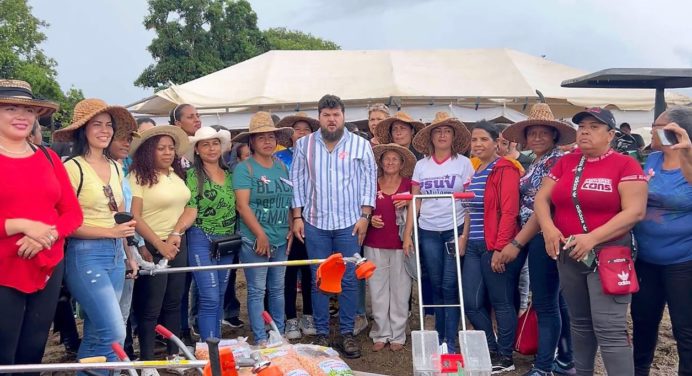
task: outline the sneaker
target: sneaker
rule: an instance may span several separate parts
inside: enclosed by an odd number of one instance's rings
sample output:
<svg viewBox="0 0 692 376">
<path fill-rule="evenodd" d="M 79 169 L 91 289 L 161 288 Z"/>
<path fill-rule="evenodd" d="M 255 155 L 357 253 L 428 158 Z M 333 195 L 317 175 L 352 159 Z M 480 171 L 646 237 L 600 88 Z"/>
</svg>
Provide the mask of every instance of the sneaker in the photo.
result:
<svg viewBox="0 0 692 376">
<path fill-rule="evenodd" d="M 553 362 L 553 372 L 554 374 L 563 375 L 576 375 L 576 370 L 573 362 L 569 362 L 569 363 L 562 362 L 557 359 Z"/>
<path fill-rule="evenodd" d="M 540 370 L 536 368 L 532 368 L 531 370 L 524 374 L 522 375 L 525 376 L 554 376 L 553 372 L 548 372 Z"/>
<path fill-rule="evenodd" d="M 237 317 L 232 317 L 226 320 L 222 320 L 222 325 L 228 326 L 232 328 L 240 328 L 244 327 L 244 322 L 241 320 L 236 316 Z"/>
<path fill-rule="evenodd" d="M 148 368 L 146 369 L 142 369 L 141 374 L 141 376 L 160 376 L 160 375 L 157 370 L 158 369 Z"/>
<path fill-rule="evenodd" d="M 503 356 L 498 354 L 494 354 L 494 356 L 491 356 L 492 370 L 491 374 L 498 374 L 515 370 L 515 367 L 512 356 Z"/>
<path fill-rule="evenodd" d="M 344 358 L 349 359 L 355 359 L 361 357 L 361 349 L 360 345 L 353 335 L 348 333 L 341 335 L 341 340 L 335 343 L 333 347 L 337 350 L 342 354 Z"/>
<path fill-rule="evenodd" d="M 312 344 L 319 346 L 328 347 L 330 347 L 329 340 L 328 336 L 323 334 L 317 334 L 314 338 L 312 342 Z"/>
<path fill-rule="evenodd" d="M 355 319 L 353 331 L 353 335 L 356 336 L 358 335 L 362 332 L 367 329 L 368 325 L 368 321 L 366 316 L 364 315 L 357 315 Z"/>
<path fill-rule="evenodd" d="M 302 331 L 303 335 L 307 335 L 311 336 L 317 334 L 316 328 L 313 317 L 312 315 L 303 315 L 300 320 L 299 323 L 300 330 Z"/>
<path fill-rule="evenodd" d="M 183 376 L 186 369 L 184 368 L 166 368 L 165 371 L 172 374 Z M 180 356 L 176 354 L 177 355 L 170 355 L 166 357 L 166 360 L 170 362 L 181 362 L 187 359 L 185 358 Z"/>
<path fill-rule="evenodd" d="M 285 328 L 285 335 L 287 339 L 292 340 L 300 339 L 302 337 L 297 318 L 292 318 L 294 319 L 289 319 L 286 321 Z"/>
</svg>

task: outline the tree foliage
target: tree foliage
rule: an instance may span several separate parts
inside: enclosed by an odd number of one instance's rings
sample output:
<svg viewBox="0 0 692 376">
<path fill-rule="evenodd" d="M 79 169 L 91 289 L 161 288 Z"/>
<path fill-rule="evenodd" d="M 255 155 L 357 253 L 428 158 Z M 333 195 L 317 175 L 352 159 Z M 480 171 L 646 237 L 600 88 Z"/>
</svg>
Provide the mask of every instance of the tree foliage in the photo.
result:
<svg viewBox="0 0 692 376">
<path fill-rule="evenodd" d="M 33 16 L 31 12 L 32 8 L 28 5 L 26 0 L 0 0 L 0 77 L 24 80 L 30 83 L 35 96 L 55 101 L 61 104 L 61 109 L 54 119 L 64 122 L 69 121 L 75 103 L 83 98 L 82 91 L 72 88 L 66 94 L 62 91 L 57 81 L 56 62 L 45 54 L 39 45 L 46 40 L 45 34 L 40 30 L 49 27 L 48 23 Z"/>
<path fill-rule="evenodd" d="M 154 88 L 158 90 L 166 87 L 173 83 L 184 83 L 256 56 L 272 49 L 339 49 L 337 44 L 297 31 L 291 31 L 281 28 L 262 31 L 257 27 L 257 16 L 247 0 L 149 0 L 149 14 L 145 17 L 144 24 L 147 30 L 153 30 L 157 34 L 148 48 L 155 62 L 146 68 L 134 83 L 138 86 Z"/>
</svg>

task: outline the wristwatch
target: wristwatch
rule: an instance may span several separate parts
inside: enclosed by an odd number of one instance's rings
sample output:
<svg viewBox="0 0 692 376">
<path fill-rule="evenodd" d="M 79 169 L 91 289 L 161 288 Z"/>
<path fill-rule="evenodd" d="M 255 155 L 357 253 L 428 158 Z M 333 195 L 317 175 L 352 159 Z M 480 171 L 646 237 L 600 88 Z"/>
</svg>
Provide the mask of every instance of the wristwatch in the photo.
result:
<svg viewBox="0 0 692 376">
<path fill-rule="evenodd" d="M 366 213 L 362 213 L 360 216 L 360 218 L 364 218 L 365 219 L 369 222 L 371 220 L 372 216 L 372 214 Z"/>
<path fill-rule="evenodd" d="M 510 243 L 516 247 L 520 250 L 525 246 L 520 243 L 515 239 L 513 239 Z"/>
</svg>

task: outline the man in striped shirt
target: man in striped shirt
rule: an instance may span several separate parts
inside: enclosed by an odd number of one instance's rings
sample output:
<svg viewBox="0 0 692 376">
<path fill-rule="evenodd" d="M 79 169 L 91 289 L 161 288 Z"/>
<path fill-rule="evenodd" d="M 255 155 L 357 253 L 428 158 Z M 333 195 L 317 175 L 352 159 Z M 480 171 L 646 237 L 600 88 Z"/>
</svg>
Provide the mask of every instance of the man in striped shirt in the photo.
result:
<svg viewBox="0 0 692 376">
<path fill-rule="evenodd" d="M 344 104 L 337 96 L 325 95 L 318 103 L 320 130 L 298 140 L 295 146 L 291 176 L 294 192 L 293 204 L 294 234 L 299 240 L 305 242 L 309 258 L 314 259 L 326 258 L 333 253 L 342 253 L 346 258 L 359 251 L 364 238 L 375 202 L 376 186 L 376 166 L 372 150 L 368 141 L 346 130 L 344 124 Z M 342 281 L 343 292 L 339 297 L 339 314 L 341 339 L 333 345 L 347 358 L 360 358 L 360 346 L 353 336 L 354 320 L 358 299 L 354 266 L 348 265 Z M 313 314 L 317 331 L 317 344 L 328 346 L 329 325 L 328 296 L 318 291 L 315 285 L 316 266 L 313 266 Z"/>
</svg>

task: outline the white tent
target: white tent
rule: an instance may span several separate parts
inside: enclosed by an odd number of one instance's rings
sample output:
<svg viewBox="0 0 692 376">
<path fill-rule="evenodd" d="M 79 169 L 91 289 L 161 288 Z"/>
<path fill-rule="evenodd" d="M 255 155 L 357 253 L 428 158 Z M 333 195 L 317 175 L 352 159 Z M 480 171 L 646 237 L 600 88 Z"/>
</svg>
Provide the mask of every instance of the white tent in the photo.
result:
<svg viewBox="0 0 692 376">
<path fill-rule="evenodd" d="M 654 91 L 644 89 L 590 89 L 562 88 L 560 84 L 563 80 L 583 75 L 587 72 L 510 49 L 473 49 L 469 50 L 351 51 L 271 51 L 227 68 L 181 85 L 174 85 L 127 107 L 136 114 L 166 115 L 177 103 L 192 103 L 203 113 L 227 120 L 221 122 L 233 128 L 244 125 L 249 114 L 261 109 L 288 114 L 298 109 L 305 110 L 315 109 L 317 100 L 324 94 L 332 93 L 341 97 L 347 104 L 347 119 L 358 120 L 365 117 L 352 113 L 351 109 L 364 110 L 370 102 L 388 102 L 406 110 L 416 107 L 427 114 L 417 117 L 428 121 L 433 117 L 423 108 L 450 107 L 473 111 L 490 108 L 499 108 L 503 111 L 524 112 L 528 110 L 527 106 L 535 102 L 536 90 L 540 90 L 558 117 L 566 118 L 580 109 L 591 106 L 607 106 L 626 111 L 650 111 L 654 105 Z M 689 104 L 690 98 L 668 91 L 665 96 L 668 104 Z"/>
</svg>

